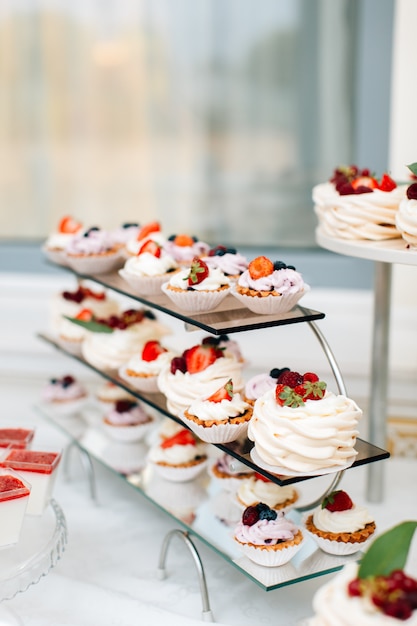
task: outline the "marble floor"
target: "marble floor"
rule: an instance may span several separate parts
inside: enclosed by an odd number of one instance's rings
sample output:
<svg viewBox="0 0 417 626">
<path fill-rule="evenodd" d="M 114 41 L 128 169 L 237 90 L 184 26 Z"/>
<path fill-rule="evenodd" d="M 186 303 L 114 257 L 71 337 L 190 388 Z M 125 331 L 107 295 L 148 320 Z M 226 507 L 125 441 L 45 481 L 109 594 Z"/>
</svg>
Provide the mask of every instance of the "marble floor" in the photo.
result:
<svg viewBox="0 0 417 626">
<path fill-rule="evenodd" d="M 69 480 L 61 471 L 55 490 L 55 496 L 65 513 L 68 526 L 68 543 L 62 558 L 48 575 L 22 593 L 0 604 L 0 610 L 8 614 L 0 625 L 17 624 L 29 626 L 122 626 L 164 624 L 168 626 L 196 626 L 203 623 L 201 599 L 194 568 L 190 566 L 190 555 L 179 545 L 171 550 L 168 561 L 168 577 L 161 582 L 157 576 L 157 563 L 163 536 L 174 527 L 174 521 L 104 467 L 96 466 L 98 493 L 97 502 L 92 501 L 82 467 L 75 464 Z M 310 615 L 314 592 L 332 575 L 322 576 L 297 584 L 266 592 L 244 576 L 201 542 L 198 547 L 206 574 L 211 608 L 215 622 L 229 626 L 270 625 L 277 626 L 295 626 L 302 619 Z M 385 496 L 381 503 L 366 503 L 366 468 L 361 467 L 346 471 L 342 484 L 354 500 L 367 505 L 374 515 L 380 532 L 406 519 L 417 519 L 417 459 L 393 458 L 383 461 Z M 17 421 L 36 425 L 37 442 L 46 449 L 65 447 L 67 440 L 62 434 L 39 417 L 32 407 L 40 395 L 39 382 L 12 378 L 0 382 L 2 421 Z M 410 552 L 407 570 L 417 577 L 417 538 Z"/>
</svg>

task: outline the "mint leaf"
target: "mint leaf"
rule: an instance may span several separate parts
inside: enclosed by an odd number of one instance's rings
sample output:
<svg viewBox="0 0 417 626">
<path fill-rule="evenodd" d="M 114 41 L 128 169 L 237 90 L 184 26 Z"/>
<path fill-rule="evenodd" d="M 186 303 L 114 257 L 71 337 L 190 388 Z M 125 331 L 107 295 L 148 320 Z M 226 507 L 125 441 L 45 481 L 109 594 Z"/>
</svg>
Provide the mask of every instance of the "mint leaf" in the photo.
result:
<svg viewBox="0 0 417 626">
<path fill-rule="evenodd" d="M 373 576 L 387 576 L 393 571 L 399 569 L 404 569 L 414 532 L 417 527 L 417 521 L 405 521 L 382 534 L 374 540 L 364 556 L 361 562 L 358 573 L 359 578 L 364 579 Z"/>
<path fill-rule="evenodd" d="M 417 162 L 407 165 L 408 169 L 415 175 L 417 176 Z"/>
<path fill-rule="evenodd" d="M 95 321 L 87 321 L 81 320 L 64 315 L 63 317 L 71 322 L 84 328 L 89 331 L 93 332 L 102 333 L 112 333 L 113 329 L 106 325 Z"/>
</svg>

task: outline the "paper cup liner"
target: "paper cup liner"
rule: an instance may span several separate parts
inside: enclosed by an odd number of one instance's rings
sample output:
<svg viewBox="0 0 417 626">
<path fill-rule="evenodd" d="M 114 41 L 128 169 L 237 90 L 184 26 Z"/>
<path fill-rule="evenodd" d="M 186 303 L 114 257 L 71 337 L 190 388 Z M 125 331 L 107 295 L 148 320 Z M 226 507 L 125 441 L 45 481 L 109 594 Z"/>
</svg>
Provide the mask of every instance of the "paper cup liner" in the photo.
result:
<svg viewBox="0 0 417 626">
<path fill-rule="evenodd" d="M 370 538 L 363 542 L 343 542 L 333 541 L 319 536 L 304 529 L 304 530 L 315 542 L 320 549 L 328 554 L 339 556 L 347 556 L 366 549 L 370 542 Z"/>
<path fill-rule="evenodd" d="M 246 434 L 248 428 L 249 420 L 248 421 L 236 424 L 229 424 L 229 423 L 214 425 L 207 427 L 197 424 L 192 420 L 189 419 L 182 414 L 181 417 L 182 421 L 204 442 L 216 444 L 228 443 L 233 441 Z"/>
<path fill-rule="evenodd" d="M 165 282 L 161 287 L 162 290 L 175 305 L 182 310 L 194 313 L 200 313 L 210 311 L 216 308 L 226 297 L 230 292 L 229 288 L 218 291 L 180 291 L 175 291 L 167 288 L 168 283 Z"/>
<path fill-rule="evenodd" d="M 123 263 L 123 259 L 120 250 L 107 254 L 102 255 L 80 256 L 76 256 L 66 255 L 67 264 L 76 272 L 80 274 L 97 274 L 108 273 L 119 267 Z"/>
<path fill-rule="evenodd" d="M 252 545 L 244 544 L 237 542 L 243 554 L 252 561 L 260 565 L 267 567 L 279 567 L 289 562 L 303 546 L 304 541 L 302 541 L 296 545 L 291 545 L 288 547 L 284 547 L 278 550 L 266 549 L 258 548 Z"/>
<path fill-rule="evenodd" d="M 206 468 L 207 464 L 207 459 L 198 463 L 186 467 L 174 466 L 161 465 L 157 463 L 152 463 L 155 470 L 161 477 L 174 482 L 186 482 L 192 480 Z"/>
<path fill-rule="evenodd" d="M 42 250 L 43 254 L 52 262 L 56 264 L 64 266 L 68 266 L 66 255 L 63 249 L 62 250 L 54 249 L 50 249 L 43 245 Z"/>
<path fill-rule="evenodd" d="M 144 277 L 130 275 L 124 268 L 119 270 L 119 275 L 123 278 L 137 295 L 161 295 L 161 288 L 162 284 L 166 283 L 168 278 L 166 274 L 164 275 L 152 277 L 142 276 Z"/>
<path fill-rule="evenodd" d="M 154 422 L 153 418 L 149 415 L 149 421 L 142 424 L 138 424 L 129 426 L 113 426 L 103 421 L 103 427 L 105 431 L 114 441 L 130 443 L 139 441 L 143 439 L 152 427 Z"/>
<path fill-rule="evenodd" d="M 245 306 L 250 310 L 258 314 L 269 315 L 273 315 L 286 313 L 293 309 L 293 308 L 307 291 L 307 289 L 294 294 L 278 296 L 270 295 L 262 297 L 251 296 L 239 293 L 236 289 L 236 285 L 231 288 L 231 294 Z"/>
<path fill-rule="evenodd" d="M 134 388 L 139 391 L 147 392 L 151 393 L 155 393 L 159 391 L 157 380 L 158 380 L 158 375 L 145 377 L 137 376 L 129 376 L 126 371 L 126 365 L 120 367 L 119 372 L 120 377 L 127 382 Z"/>
</svg>

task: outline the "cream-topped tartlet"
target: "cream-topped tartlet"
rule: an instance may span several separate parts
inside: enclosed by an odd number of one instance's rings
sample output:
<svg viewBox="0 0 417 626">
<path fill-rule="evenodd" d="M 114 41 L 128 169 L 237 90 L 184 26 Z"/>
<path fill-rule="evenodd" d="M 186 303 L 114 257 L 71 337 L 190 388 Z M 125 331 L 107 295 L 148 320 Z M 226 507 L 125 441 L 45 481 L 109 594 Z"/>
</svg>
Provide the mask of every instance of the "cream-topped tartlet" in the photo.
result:
<svg viewBox="0 0 417 626">
<path fill-rule="evenodd" d="M 174 353 L 163 346 L 159 340 L 149 340 L 144 345 L 142 351 L 132 356 L 126 364 L 122 365 L 119 371 L 119 375 L 131 385 L 140 391 L 149 392 L 158 392 L 158 377 L 162 369 L 169 364 L 174 356 Z"/>
<path fill-rule="evenodd" d="M 271 509 L 278 510 L 286 510 L 298 500 L 299 494 L 293 485 L 287 485 L 281 486 L 271 481 L 259 473 L 255 474 L 244 479 L 240 483 L 236 493 L 237 500 L 243 507 L 253 506 L 260 502 L 266 503 Z"/>
<path fill-rule="evenodd" d="M 65 251 L 71 240 L 82 232 L 82 223 L 74 219 L 73 217 L 66 215 L 61 218 L 57 226 L 56 230 L 49 235 L 42 247 L 42 251 L 46 255 L 48 259 L 55 263 L 62 265 L 66 265 Z"/>
<path fill-rule="evenodd" d="M 161 293 L 161 285 L 168 280 L 173 273 L 177 271 L 178 264 L 171 255 L 164 250 L 162 246 L 149 238 L 142 246 L 139 250 L 137 255 L 128 257 L 123 268 L 119 270 L 120 276 L 140 295 L 157 295 Z"/>
<path fill-rule="evenodd" d="M 191 480 L 204 470 L 207 464 L 207 458 L 206 444 L 200 442 L 196 436 L 189 430 L 182 428 L 177 433 L 159 442 L 150 449 L 149 454 L 149 460 L 155 469 L 162 477 L 175 482 L 182 482 Z"/>
</svg>

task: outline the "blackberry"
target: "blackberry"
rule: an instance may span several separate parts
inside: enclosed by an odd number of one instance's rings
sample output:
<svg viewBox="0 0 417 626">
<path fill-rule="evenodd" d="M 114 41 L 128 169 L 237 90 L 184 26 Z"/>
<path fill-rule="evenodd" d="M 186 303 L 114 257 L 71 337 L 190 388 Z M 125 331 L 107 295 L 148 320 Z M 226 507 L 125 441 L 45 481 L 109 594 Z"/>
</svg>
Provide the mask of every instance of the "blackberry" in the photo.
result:
<svg viewBox="0 0 417 626">
<path fill-rule="evenodd" d="M 258 511 L 260 520 L 269 520 L 267 521 L 275 520 L 277 517 L 277 512 L 269 507 L 267 504 L 261 502 L 256 505 L 256 507 Z"/>
<path fill-rule="evenodd" d="M 273 378 L 278 379 L 281 374 L 285 372 L 289 372 L 290 370 L 290 368 L 286 367 L 282 368 L 274 368 L 270 370 L 269 375 L 269 376 Z"/>
</svg>

